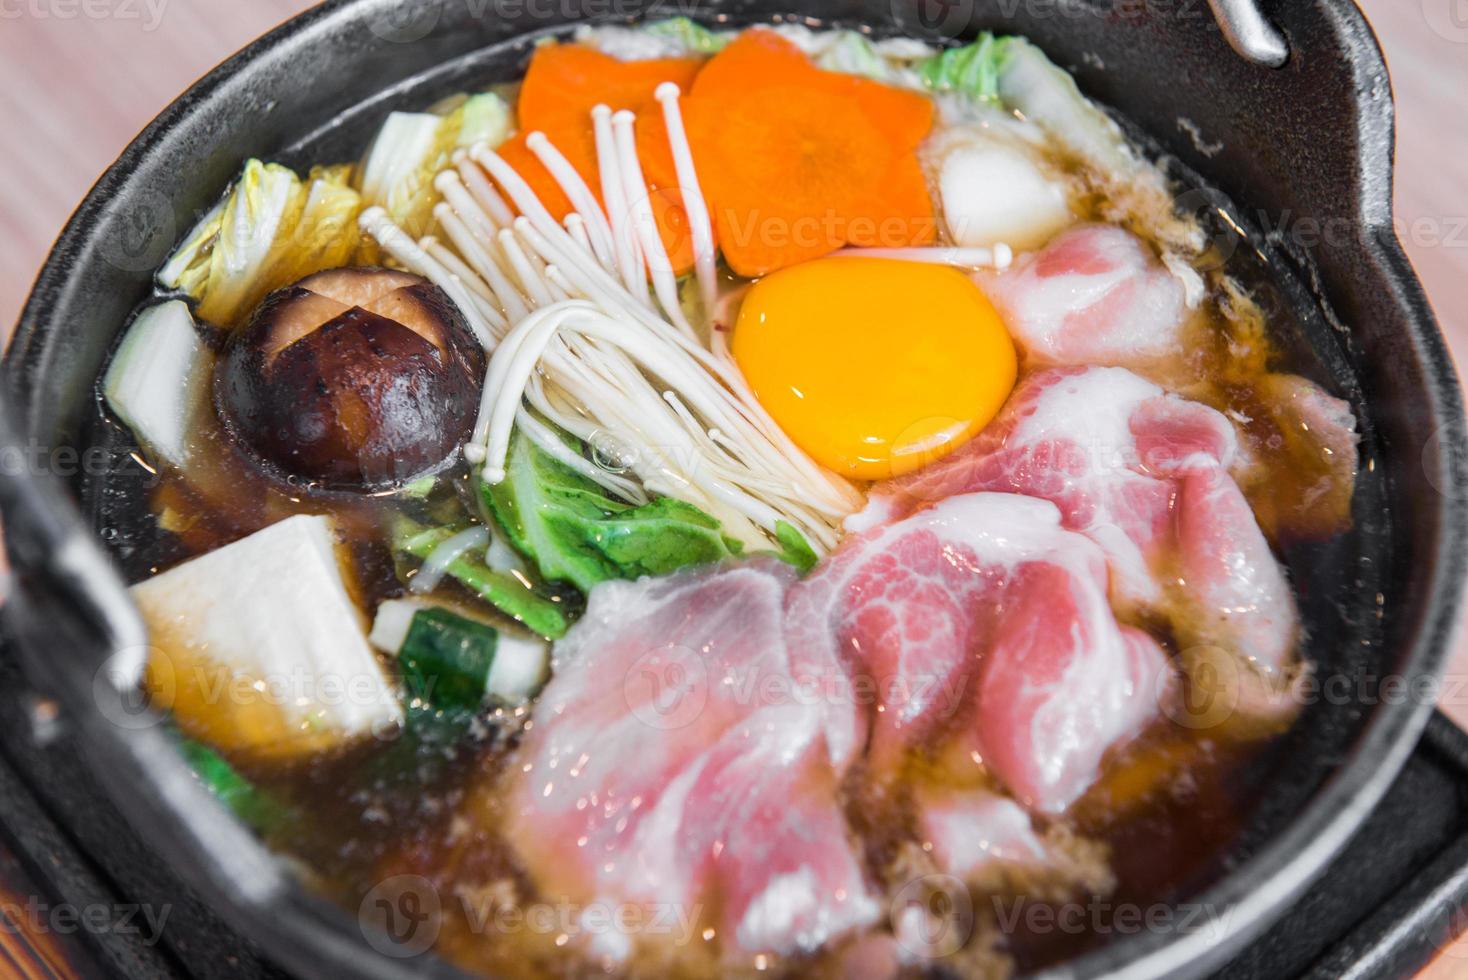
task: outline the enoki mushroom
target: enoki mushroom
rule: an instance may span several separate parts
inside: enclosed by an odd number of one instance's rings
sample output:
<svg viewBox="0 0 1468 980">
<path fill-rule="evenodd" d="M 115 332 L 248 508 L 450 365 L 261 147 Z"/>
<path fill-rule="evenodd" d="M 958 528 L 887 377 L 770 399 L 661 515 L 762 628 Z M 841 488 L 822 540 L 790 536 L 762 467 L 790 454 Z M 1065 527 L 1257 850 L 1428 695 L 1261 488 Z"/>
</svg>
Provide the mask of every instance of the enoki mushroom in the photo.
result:
<svg viewBox="0 0 1468 980">
<path fill-rule="evenodd" d="M 837 543 L 842 519 L 862 506 L 863 494 L 804 454 L 761 409 L 708 318 L 717 305 L 718 293 L 712 228 L 679 112 L 677 86 L 668 82 L 656 90 L 669 136 L 693 248 L 702 336 L 685 311 L 673 267 L 657 228 L 634 143 L 634 114 L 598 106 L 592 113 L 603 207 L 579 174 L 544 134 L 530 133 L 525 144 L 546 167 L 575 209 L 558 222 L 517 171 L 485 144 L 460 154 L 434 181 L 443 199 L 434 212 L 443 235 L 415 241 L 376 207 L 363 213 L 360 226 L 402 265 L 439 285 L 461 310 L 491 357 L 479 417 L 465 455 L 491 484 L 503 480 L 510 437 L 515 426 L 538 447 L 611 492 L 638 503 L 651 494 L 683 499 L 719 519 L 727 533 L 754 548 L 767 547 L 781 521 L 793 525 L 822 553 Z M 592 462 L 571 449 L 543 419 L 586 442 L 604 465 Z"/>
</svg>

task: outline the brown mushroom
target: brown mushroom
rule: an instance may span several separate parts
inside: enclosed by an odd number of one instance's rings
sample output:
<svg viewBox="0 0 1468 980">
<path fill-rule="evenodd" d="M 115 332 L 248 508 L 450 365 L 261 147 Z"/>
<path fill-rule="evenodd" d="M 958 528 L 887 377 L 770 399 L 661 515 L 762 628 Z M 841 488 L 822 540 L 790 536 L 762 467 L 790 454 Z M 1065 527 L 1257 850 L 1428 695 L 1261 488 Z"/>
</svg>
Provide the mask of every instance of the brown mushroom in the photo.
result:
<svg viewBox="0 0 1468 980">
<path fill-rule="evenodd" d="M 442 467 L 471 430 L 485 367 L 485 355 L 458 311 L 440 289 L 417 275 L 380 268 L 346 268 L 317 273 L 270 295 L 257 308 L 246 327 L 232 338 L 215 377 L 215 401 L 226 430 L 271 471 L 327 489 L 379 490 L 394 487 Z"/>
</svg>

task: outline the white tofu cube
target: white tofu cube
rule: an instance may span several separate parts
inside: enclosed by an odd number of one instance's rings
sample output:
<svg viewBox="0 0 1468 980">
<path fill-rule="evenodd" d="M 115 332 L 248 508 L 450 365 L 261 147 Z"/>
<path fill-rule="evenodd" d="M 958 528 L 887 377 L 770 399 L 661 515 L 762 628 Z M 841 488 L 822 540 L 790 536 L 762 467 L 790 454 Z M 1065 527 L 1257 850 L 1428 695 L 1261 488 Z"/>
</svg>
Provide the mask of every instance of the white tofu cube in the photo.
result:
<svg viewBox="0 0 1468 980">
<path fill-rule="evenodd" d="M 329 749 L 367 735 L 392 731 L 403 719 L 399 694 L 368 643 L 362 617 L 348 593 L 336 553 L 336 538 L 329 518 L 297 515 L 134 586 L 131 591 L 148 625 L 151 637 L 146 682 L 157 706 L 170 709 L 186 732 L 222 749 L 266 756 L 292 756 Z"/>
</svg>

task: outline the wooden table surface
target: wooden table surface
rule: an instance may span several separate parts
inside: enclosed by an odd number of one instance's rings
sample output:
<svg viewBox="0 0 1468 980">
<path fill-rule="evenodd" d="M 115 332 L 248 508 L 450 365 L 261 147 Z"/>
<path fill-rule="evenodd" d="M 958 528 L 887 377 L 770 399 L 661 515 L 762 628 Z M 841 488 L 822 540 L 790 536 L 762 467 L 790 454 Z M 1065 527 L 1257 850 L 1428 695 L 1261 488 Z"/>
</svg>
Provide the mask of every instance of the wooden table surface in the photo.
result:
<svg viewBox="0 0 1468 980">
<path fill-rule="evenodd" d="M 0 0 L 0 133 L 5 141 L 0 187 L 0 333 L 12 326 L 37 268 L 64 221 L 97 176 L 147 122 L 193 80 L 253 38 L 307 6 L 303 0 Z M 1468 93 L 1468 0 L 1362 0 L 1389 58 L 1399 110 L 1399 139 L 1396 196 L 1398 231 L 1426 287 L 1460 363 L 1468 363 L 1468 128 L 1462 101 Z M 1468 976 L 1468 951 L 1463 958 L 1447 958 L 1428 974 L 1436 980 Z M 1460 638 L 1451 673 L 1468 678 L 1468 639 Z M 1460 722 L 1468 726 L 1468 694 L 1442 706 Z"/>
</svg>

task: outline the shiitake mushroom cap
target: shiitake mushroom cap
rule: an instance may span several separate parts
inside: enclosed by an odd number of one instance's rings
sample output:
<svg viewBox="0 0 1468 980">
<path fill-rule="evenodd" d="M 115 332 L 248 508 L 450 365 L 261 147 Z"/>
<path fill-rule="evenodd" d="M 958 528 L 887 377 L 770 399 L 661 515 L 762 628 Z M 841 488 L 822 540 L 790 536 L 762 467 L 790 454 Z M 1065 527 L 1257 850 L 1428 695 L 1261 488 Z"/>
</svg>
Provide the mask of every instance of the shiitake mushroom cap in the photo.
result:
<svg viewBox="0 0 1468 980">
<path fill-rule="evenodd" d="M 440 289 L 419 276 L 396 270 L 354 267 L 317 273 L 269 295 L 230 342 L 216 372 L 214 394 L 218 414 L 231 437 L 270 472 L 328 490 L 380 491 L 400 486 L 446 465 L 472 430 L 486 358 L 458 310 Z"/>
</svg>

